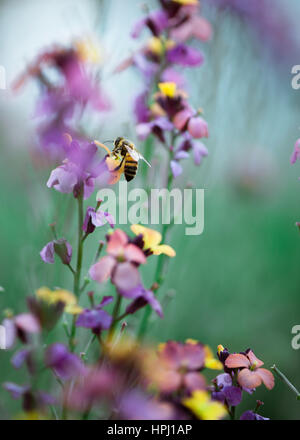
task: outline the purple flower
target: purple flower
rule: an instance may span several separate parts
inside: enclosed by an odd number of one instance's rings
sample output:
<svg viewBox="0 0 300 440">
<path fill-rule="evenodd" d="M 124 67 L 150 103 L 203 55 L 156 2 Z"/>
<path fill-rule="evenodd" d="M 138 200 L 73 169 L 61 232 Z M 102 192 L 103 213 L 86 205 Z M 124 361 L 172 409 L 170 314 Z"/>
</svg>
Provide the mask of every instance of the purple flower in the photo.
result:
<svg viewBox="0 0 300 440">
<path fill-rule="evenodd" d="M 92 309 L 85 309 L 79 316 L 76 323 L 76 327 L 82 327 L 92 329 L 95 334 L 99 334 L 103 330 L 109 329 L 112 323 L 112 317 L 105 311 L 101 309 L 112 301 L 113 301 L 113 297 L 104 297 L 100 305 L 97 306 Z"/>
<path fill-rule="evenodd" d="M 134 38 L 138 38 L 141 32 L 146 26 L 150 29 L 154 36 L 159 36 L 162 31 L 168 27 L 168 16 L 165 11 L 160 10 L 156 10 L 151 12 L 148 16 L 138 21 L 134 26 L 131 36 Z"/>
<path fill-rule="evenodd" d="M 291 164 L 294 164 L 300 157 L 300 139 L 298 139 L 295 144 L 294 149 L 294 150 L 290 159 Z"/>
<path fill-rule="evenodd" d="M 137 122 L 140 123 L 148 122 L 150 117 L 150 111 L 147 105 L 147 102 L 148 92 L 146 91 L 137 96 L 135 100 L 134 112 L 136 117 Z"/>
<path fill-rule="evenodd" d="M 54 254 L 57 254 L 60 258 L 62 262 L 62 263 L 67 265 L 70 264 L 72 257 L 72 247 L 64 238 L 62 239 L 54 240 L 46 244 L 42 250 L 41 249 L 40 255 L 42 259 L 45 263 L 53 264 L 54 262 Z"/>
<path fill-rule="evenodd" d="M 182 174 L 183 170 L 181 165 L 175 160 L 171 160 L 170 165 L 173 176 L 175 179 L 180 175 Z"/>
<path fill-rule="evenodd" d="M 177 44 L 174 48 L 167 50 L 167 60 L 171 63 L 178 64 L 182 66 L 192 67 L 193 66 L 197 66 L 201 65 L 204 61 L 204 57 L 202 53 L 196 49 L 188 46 L 184 44 Z"/>
<path fill-rule="evenodd" d="M 240 418 L 240 420 L 271 420 L 268 418 L 262 417 L 262 416 L 250 410 L 246 411 L 245 411 Z"/>
<path fill-rule="evenodd" d="M 175 418 L 174 411 L 171 405 L 167 403 L 163 403 L 145 394 L 141 391 L 134 389 L 129 391 L 128 391 L 121 396 L 118 407 L 118 411 L 122 419 L 127 420 L 171 420 Z"/>
<path fill-rule="evenodd" d="M 184 133 L 183 138 L 183 140 L 179 146 L 177 151 L 176 154 L 177 155 L 183 152 L 187 152 L 191 150 L 192 148 L 194 159 L 194 161 L 196 165 L 200 165 L 202 161 L 202 158 L 207 156 L 208 155 L 208 151 L 204 144 L 202 142 L 193 140 L 191 135 L 188 133 Z"/>
<path fill-rule="evenodd" d="M 164 82 L 174 82 L 177 86 L 179 88 L 183 88 L 185 85 L 186 81 L 182 74 L 181 74 L 175 70 L 171 67 L 167 67 L 169 68 L 165 69 L 161 76 L 161 80 Z"/>
<path fill-rule="evenodd" d="M 156 298 L 154 294 L 151 290 L 146 290 L 141 284 L 129 291 L 119 291 L 119 293 L 127 298 L 134 298 L 133 302 L 127 306 L 126 311 L 127 314 L 132 314 L 141 308 L 149 304 L 152 309 L 157 313 L 160 318 L 163 318 L 163 314 L 161 306 L 159 302 Z"/>
<path fill-rule="evenodd" d="M 146 123 L 142 123 L 137 125 L 136 129 L 138 137 L 142 140 L 146 139 L 149 135 L 151 133 L 155 134 L 163 143 L 164 141 L 164 131 L 172 131 L 174 127 L 173 125 L 167 118 L 163 117 L 159 117 L 154 120 L 150 122 Z"/>
<path fill-rule="evenodd" d="M 55 373 L 60 379 L 64 380 L 68 380 L 79 375 L 83 373 L 85 369 L 85 367 L 81 360 L 75 355 L 69 352 L 66 346 L 59 343 L 55 343 L 49 346 L 45 354 L 45 364 L 49 367 L 53 369 Z"/>
<path fill-rule="evenodd" d="M 145 78 L 146 82 L 149 83 L 158 71 L 160 66 L 156 63 L 147 59 L 147 58 L 144 53 L 137 52 L 133 57 L 133 62 L 134 64 L 142 74 Z"/>
<path fill-rule="evenodd" d="M 221 401 L 222 403 L 227 402 L 228 406 L 236 406 L 240 404 L 242 399 L 242 392 L 241 388 L 232 385 L 232 379 L 229 373 L 224 373 L 217 376 L 215 380 L 216 385 L 219 390 L 212 393 L 212 398 L 215 400 Z"/>
<path fill-rule="evenodd" d="M 73 140 L 70 145 L 66 158 L 62 165 L 52 171 L 48 180 L 47 185 L 50 189 L 52 187 L 58 191 L 65 193 L 73 193 L 76 198 L 83 185 L 83 189 L 84 199 L 87 199 L 93 192 L 98 178 L 107 170 L 104 161 L 97 160 L 97 155 L 98 147 L 93 143 L 80 145 L 77 141 Z"/>
<path fill-rule="evenodd" d="M 86 213 L 86 214 L 83 225 L 83 230 L 87 233 L 92 233 L 95 229 L 96 227 L 100 227 L 106 224 L 107 222 L 113 228 L 115 225 L 115 221 L 112 215 L 111 216 L 108 212 L 102 211 L 98 209 L 97 211 L 92 207 L 88 207 Z"/>
<path fill-rule="evenodd" d="M 22 397 L 25 393 L 29 391 L 30 387 L 27 385 L 21 386 L 11 382 L 6 382 L 3 384 L 3 388 L 10 393 L 12 398 L 14 399 L 18 399 Z"/>
<path fill-rule="evenodd" d="M 31 350 L 29 349 L 21 349 L 15 353 L 11 361 L 13 366 L 17 369 L 21 368 L 24 363 L 25 362 L 29 361 L 30 353 L 31 355 Z"/>
</svg>

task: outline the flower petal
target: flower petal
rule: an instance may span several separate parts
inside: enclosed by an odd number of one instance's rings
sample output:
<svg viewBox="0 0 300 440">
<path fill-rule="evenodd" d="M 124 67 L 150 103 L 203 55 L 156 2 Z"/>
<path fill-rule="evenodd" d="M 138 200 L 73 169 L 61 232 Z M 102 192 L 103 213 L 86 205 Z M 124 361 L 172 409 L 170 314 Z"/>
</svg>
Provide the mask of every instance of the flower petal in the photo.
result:
<svg viewBox="0 0 300 440">
<path fill-rule="evenodd" d="M 160 245 L 153 248 L 153 254 L 156 255 L 164 254 L 170 257 L 174 257 L 176 256 L 176 252 L 175 251 L 171 246 L 167 245 Z"/>
<path fill-rule="evenodd" d="M 249 359 L 246 356 L 242 354 L 230 354 L 227 358 L 225 362 L 225 366 L 228 368 L 234 368 L 247 367 L 247 369 L 250 365 Z"/>
<path fill-rule="evenodd" d="M 258 368 L 255 372 L 260 376 L 263 382 L 267 389 L 271 390 L 274 387 L 275 383 L 273 374 L 268 370 L 263 368 Z"/>
<path fill-rule="evenodd" d="M 249 369 L 245 368 L 239 372 L 238 375 L 238 383 L 243 387 L 251 389 L 256 388 L 261 385 L 262 381 L 261 375 L 257 374 L 257 371 L 250 371 Z"/>
<path fill-rule="evenodd" d="M 116 268 L 114 272 L 112 280 L 118 289 L 122 290 L 122 292 L 128 292 L 135 288 L 140 282 L 140 276 L 137 268 L 132 264 L 128 262 L 123 263 L 119 263 Z M 125 293 L 124 296 L 128 296 Z"/>
<path fill-rule="evenodd" d="M 94 264 L 90 269 L 89 272 L 90 277 L 95 281 L 99 283 L 101 283 L 109 279 L 111 275 L 113 269 L 116 263 L 114 258 L 110 256 L 105 256 L 100 259 L 98 263 Z"/>
<path fill-rule="evenodd" d="M 109 239 L 107 247 L 107 253 L 115 257 L 122 255 L 124 251 L 124 247 L 126 246 L 128 242 L 128 238 L 126 234 L 122 230 L 118 229 L 116 229 L 109 237 Z"/>
<path fill-rule="evenodd" d="M 160 243 L 162 238 L 161 234 L 157 231 L 143 226 L 142 225 L 134 224 L 135 225 L 131 225 L 131 229 L 134 234 L 137 235 L 143 234 L 143 237 L 145 245 L 144 246 L 145 249 L 151 248 L 156 246 Z"/>
<path fill-rule="evenodd" d="M 146 263 L 146 258 L 142 250 L 135 245 L 133 244 L 129 244 L 125 247 L 124 251 L 124 255 L 127 261 L 136 262 L 134 263 L 142 264 Z"/>
<path fill-rule="evenodd" d="M 247 356 L 250 361 L 251 365 L 255 365 L 258 368 L 265 364 L 264 363 L 256 357 L 252 350 L 251 349 L 248 353 L 247 351 Z"/>
</svg>

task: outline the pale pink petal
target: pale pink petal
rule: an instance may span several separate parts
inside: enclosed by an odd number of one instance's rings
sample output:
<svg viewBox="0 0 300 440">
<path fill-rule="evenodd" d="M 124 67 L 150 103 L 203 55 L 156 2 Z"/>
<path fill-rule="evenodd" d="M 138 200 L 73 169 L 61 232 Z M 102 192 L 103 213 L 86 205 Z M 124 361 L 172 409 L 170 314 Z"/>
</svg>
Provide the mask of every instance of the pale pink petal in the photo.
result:
<svg viewBox="0 0 300 440">
<path fill-rule="evenodd" d="M 95 281 L 99 283 L 101 283 L 109 279 L 116 262 L 114 258 L 110 256 L 104 256 L 95 264 L 90 268 L 89 273 L 90 277 Z"/>
<path fill-rule="evenodd" d="M 184 109 L 176 114 L 173 121 L 175 127 L 179 130 L 183 130 L 188 121 L 193 115 L 193 114 L 192 110 L 188 109 Z"/>
<path fill-rule="evenodd" d="M 129 292 L 136 287 L 140 282 L 140 276 L 137 268 L 132 264 L 128 262 L 119 263 L 116 268 L 114 272 L 112 280 L 116 287 L 124 292 Z"/>
<path fill-rule="evenodd" d="M 25 313 L 19 315 L 15 317 L 15 323 L 16 327 L 20 328 L 22 331 L 30 333 L 38 333 L 40 330 L 40 325 L 38 321 L 33 314 Z"/>
<path fill-rule="evenodd" d="M 133 244 L 129 244 L 125 247 L 124 251 L 124 255 L 126 259 L 126 260 L 134 262 L 139 264 L 143 264 L 146 262 L 146 258 L 142 250 L 135 245 Z"/>
<path fill-rule="evenodd" d="M 265 386 L 270 390 L 274 387 L 275 383 L 273 374 L 268 370 L 263 368 L 260 368 L 255 371 L 261 378 Z"/>
<path fill-rule="evenodd" d="M 211 25 L 207 20 L 200 16 L 197 16 L 193 17 L 193 33 L 194 37 L 203 41 L 206 41 L 211 39 L 212 35 L 212 29 Z"/>
<path fill-rule="evenodd" d="M 231 368 L 249 367 L 250 365 L 250 363 L 248 359 L 245 355 L 241 354 L 230 354 L 226 359 L 225 363 L 226 367 Z"/>
<path fill-rule="evenodd" d="M 251 365 L 254 365 L 258 368 L 262 366 L 263 364 L 264 366 L 264 362 L 263 362 L 256 357 L 252 350 L 250 350 L 247 354 L 247 356 L 250 361 Z"/>
<path fill-rule="evenodd" d="M 257 371 L 250 371 L 249 369 L 245 368 L 238 373 L 238 382 L 241 386 L 245 388 L 250 389 L 256 388 L 261 385 L 262 381 L 261 375 L 257 374 Z"/>
<path fill-rule="evenodd" d="M 107 248 L 107 252 L 111 255 L 116 257 L 124 253 L 124 248 L 128 242 L 128 238 L 126 234 L 121 230 L 120 229 L 116 229 L 109 237 L 109 239 Z"/>
</svg>

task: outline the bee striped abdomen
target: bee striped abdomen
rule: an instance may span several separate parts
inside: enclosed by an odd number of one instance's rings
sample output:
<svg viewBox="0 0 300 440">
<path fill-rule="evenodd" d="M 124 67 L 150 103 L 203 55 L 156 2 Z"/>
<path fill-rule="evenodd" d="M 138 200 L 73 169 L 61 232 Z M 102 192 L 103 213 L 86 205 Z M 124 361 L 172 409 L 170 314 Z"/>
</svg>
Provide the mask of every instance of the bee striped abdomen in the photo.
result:
<svg viewBox="0 0 300 440">
<path fill-rule="evenodd" d="M 138 162 L 133 159 L 129 154 L 127 154 L 125 160 L 124 173 L 126 181 L 131 181 L 135 176 L 136 175 L 138 166 Z"/>
</svg>

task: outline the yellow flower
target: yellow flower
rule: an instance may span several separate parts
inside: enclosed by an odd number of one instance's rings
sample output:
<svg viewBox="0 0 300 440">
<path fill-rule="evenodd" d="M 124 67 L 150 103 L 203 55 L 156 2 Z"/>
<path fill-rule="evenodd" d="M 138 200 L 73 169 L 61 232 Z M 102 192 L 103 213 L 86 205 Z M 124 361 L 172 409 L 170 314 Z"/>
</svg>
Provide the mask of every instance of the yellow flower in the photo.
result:
<svg viewBox="0 0 300 440">
<path fill-rule="evenodd" d="M 183 5 L 196 5 L 198 4 L 198 0 L 173 0 L 174 2 L 179 3 Z"/>
<path fill-rule="evenodd" d="M 164 46 L 160 38 L 156 37 L 149 38 L 147 46 L 149 50 L 155 54 L 161 56 L 164 51 Z"/>
<path fill-rule="evenodd" d="M 224 352 L 224 347 L 222 345 L 218 345 L 217 347 L 217 351 L 219 355 L 223 350 Z"/>
<path fill-rule="evenodd" d="M 175 96 L 176 90 L 177 90 L 176 83 L 172 82 L 162 82 L 158 84 L 160 91 L 166 96 L 172 98 Z"/>
<path fill-rule="evenodd" d="M 216 370 L 221 370 L 223 369 L 223 365 L 222 364 L 218 359 L 214 358 L 213 352 L 212 351 L 210 347 L 206 345 L 204 348 L 205 352 L 205 367 L 209 369 Z"/>
<path fill-rule="evenodd" d="M 174 47 L 176 43 L 172 40 L 170 39 L 166 40 L 162 40 L 162 39 L 157 37 L 153 37 L 148 40 L 147 46 L 150 51 L 155 54 L 159 56 L 163 54 L 165 50 L 168 50 Z"/>
<path fill-rule="evenodd" d="M 87 62 L 93 63 L 95 64 L 100 62 L 102 57 L 101 58 L 101 54 L 100 47 L 91 39 L 93 38 L 88 37 L 88 38 L 76 40 L 74 44 L 76 50 L 79 57 L 82 61 Z"/>
<path fill-rule="evenodd" d="M 155 255 L 165 254 L 170 257 L 176 257 L 176 252 L 172 247 L 168 245 L 160 244 L 162 239 L 162 235 L 157 231 L 145 227 L 141 225 L 136 224 L 131 226 L 132 232 L 136 235 L 143 235 L 144 246 L 144 250 L 149 250 Z"/>
<path fill-rule="evenodd" d="M 59 302 L 65 303 L 65 307 L 64 312 L 72 314 L 78 314 L 82 312 L 82 308 L 77 304 L 77 299 L 75 295 L 67 290 L 61 289 L 56 290 L 52 291 L 46 287 L 40 287 L 36 292 L 36 296 L 41 300 L 49 304 L 49 305 L 56 304 Z"/>
<path fill-rule="evenodd" d="M 227 413 L 225 406 L 219 402 L 211 400 L 209 394 L 205 391 L 201 391 L 197 390 L 192 393 L 192 396 L 183 400 L 183 405 L 190 409 L 198 419 L 205 420 L 217 420 L 223 418 Z"/>
<path fill-rule="evenodd" d="M 205 357 L 205 368 L 216 370 L 221 370 L 223 369 L 223 365 L 222 364 L 218 359 L 214 358 L 213 352 L 209 346 L 205 345 L 204 347 Z M 188 339 L 187 338 L 186 343 L 195 345 L 199 343 L 197 340 L 193 339 Z"/>
</svg>

